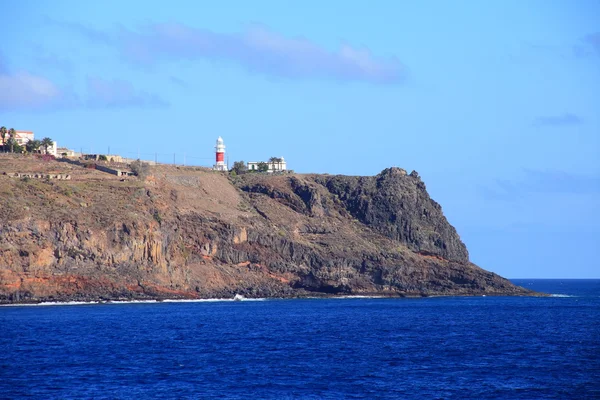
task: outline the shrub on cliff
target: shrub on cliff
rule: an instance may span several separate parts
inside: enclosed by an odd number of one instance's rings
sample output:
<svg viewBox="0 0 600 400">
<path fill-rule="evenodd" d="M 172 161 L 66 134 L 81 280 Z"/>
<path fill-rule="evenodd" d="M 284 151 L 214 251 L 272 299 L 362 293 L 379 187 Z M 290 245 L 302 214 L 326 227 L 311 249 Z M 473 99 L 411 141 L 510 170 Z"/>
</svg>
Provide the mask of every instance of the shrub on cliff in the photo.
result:
<svg viewBox="0 0 600 400">
<path fill-rule="evenodd" d="M 267 172 L 269 170 L 269 166 L 268 163 L 264 162 L 260 162 L 257 164 L 257 168 L 259 172 Z"/>
<path fill-rule="evenodd" d="M 247 171 L 247 167 L 244 161 L 237 161 L 235 162 L 234 162 L 233 166 L 230 172 L 233 174 L 231 175 L 239 175 L 244 173 Z"/>
<path fill-rule="evenodd" d="M 145 179 L 148 176 L 149 172 L 149 166 L 148 164 L 143 162 L 138 159 L 139 160 L 133 161 L 130 165 L 130 167 L 133 173 L 141 179 Z"/>
</svg>

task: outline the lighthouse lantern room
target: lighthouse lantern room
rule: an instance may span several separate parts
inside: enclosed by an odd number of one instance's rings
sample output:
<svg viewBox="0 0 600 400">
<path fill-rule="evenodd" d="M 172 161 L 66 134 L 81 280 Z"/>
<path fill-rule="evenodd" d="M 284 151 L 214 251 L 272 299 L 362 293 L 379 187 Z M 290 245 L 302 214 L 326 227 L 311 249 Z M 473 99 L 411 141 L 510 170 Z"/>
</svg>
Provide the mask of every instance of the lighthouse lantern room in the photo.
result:
<svg viewBox="0 0 600 400">
<path fill-rule="evenodd" d="M 216 149 L 216 163 L 213 167 L 214 170 L 221 171 L 227 171 L 227 166 L 225 162 L 225 146 L 222 137 L 219 136 L 216 142 L 215 151 Z"/>
</svg>

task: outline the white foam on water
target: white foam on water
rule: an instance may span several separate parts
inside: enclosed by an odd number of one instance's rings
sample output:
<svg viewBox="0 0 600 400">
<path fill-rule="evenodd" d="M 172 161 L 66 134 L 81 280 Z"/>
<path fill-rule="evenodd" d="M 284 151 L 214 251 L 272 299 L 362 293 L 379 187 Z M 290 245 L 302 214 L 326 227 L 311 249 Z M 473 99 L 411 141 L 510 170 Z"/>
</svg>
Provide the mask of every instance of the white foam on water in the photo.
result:
<svg viewBox="0 0 600 400">
<path fill-rule="evenodd" d="M 266 298 L 245 298 L 237 300 L 230 298 L 219 298 L 215 299 L 176 299 L 154 300 L 156 299 L 146 300 L 102 301 L 93 301 L 87 302 L 81 301 L 59 302 L 24 303 L 22 304 L 1 304 L 0 306 L 11 307 L 49 306 L 62 306 L 85 305 L 101 305 L 124 304 L 145 304 L 168 303 L 191 303 L 214 302 L 252 301 L 266 301 Z"/>
<path fill-rule="evenodd" d="M 245 301 L 266 301 L 268 298 L 243 298 L 239 299 L 225 298 L 218 298 L 214 299 L 166 299 L 161 302 L 182 303 L 186 303 L 207 302 L 222 302 Z"/>
<path fill-rule="evenodd" d="M 161 302 L 168 303 L 188 303 L 207 302 L 224 302 L 233 301 L 233 299 L 219 298 L 215 299 L 166 299 Z"/>
<path fill-rule="evenodd" d="M 47 302 L 35 303 L 13 304 L 4 304 L 0 305 L 1 306 L 16 306 L 20 307 L 37 306 L 63 306 L 82 305 L 86 305 L 101 304 L 101 302 L 95 301 L 86 302 L 82 301 L 72 301 L 68 302 Z"/>
<path fill-rule="evenodd" d="M 571 298 L 578 297 L 578 296 L 563 294 L 550 294 L 550 297 L 563 298 Z"/>
<path fill-rule="evenodd" d="M 139 304 L 152 303 L 156 303 L 160 301 L 152 299 L 150 300 L 135 300 L 115 301 L 108 301 L 101 303 L 104 304 Z"/>
</svg>

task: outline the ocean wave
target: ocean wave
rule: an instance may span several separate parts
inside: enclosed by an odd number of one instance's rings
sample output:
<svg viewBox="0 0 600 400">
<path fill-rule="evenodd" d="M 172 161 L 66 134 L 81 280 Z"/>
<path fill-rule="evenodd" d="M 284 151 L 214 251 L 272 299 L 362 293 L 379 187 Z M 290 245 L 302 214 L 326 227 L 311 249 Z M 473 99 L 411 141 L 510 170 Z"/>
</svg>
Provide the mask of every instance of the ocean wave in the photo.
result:
<svg viewBox="0 0 600 400">
<path fill-rule="evenodd" d="M 578 297 L 578 296 L 563 294 L 550 294 L 550 297 L 563 298 L 571 298 Z"/>
<path fill-rule="evenodd" d="M 166 299 L 161 301 L 164 303 L 188 303 L 207 302 L 216 302 L 233 301 L 233 299 L 230 299 L 219 298 L 215 299 Z"/>
<path fill-rule="evenodd" d="M 178 303 L 187 303 L 208 302 L 222 302 L 245 301 L 266 301 L 266 298 L 243 298 L 239 299 L 227 298 L 219 298 L 215 299 L 166 299 L 161 302 Z"/>
</svg>

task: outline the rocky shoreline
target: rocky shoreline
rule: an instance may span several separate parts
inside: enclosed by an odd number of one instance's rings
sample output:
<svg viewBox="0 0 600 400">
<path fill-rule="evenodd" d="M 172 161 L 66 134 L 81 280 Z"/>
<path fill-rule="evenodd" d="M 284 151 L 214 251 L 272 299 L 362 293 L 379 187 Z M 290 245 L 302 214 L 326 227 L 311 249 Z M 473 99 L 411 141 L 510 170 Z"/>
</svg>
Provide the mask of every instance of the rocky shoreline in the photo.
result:
<svg viewBox="0 0 600 400">
<path fill-rule="evenodd" d="M 480 294 L 435 294 L 431 295 L 423 294 L 389 294 L 375 293 L 356 295 L 333 295 L 314 293 L 304 293 L 306 294 L 295 293 L 294 295 L 277 297 L 243 297 L 243 299 L 237 300 L 233 297 L 213 297 L 209 298 L 189 297 L 152 297 L 112 298 L 85 299 L 77 298 L 57 298 L 35 299 L 19 301 L 4 301 L 0 302 L 0 306 L 24 306 L 47 305 L 90 305 L 113 304 L 163 303 L 220 302 L 247 301 L 286 300 L 302 300 L 313 299 L 311 300 L 328 299 L 420 299 L 446 297 L 496 297 L 503 296 L 538 297 L 550 297 L 548 294 L 530 291 L 529 293 L 508 294 L 504 293 Z"/>
<path fill-rule="evenodd" d="M 466 246 L 443 215 L 441 206 L 429 197 L 424 183 L 416 172 L 409 173 L 399 168 L 390 168 L 373 177 L 289 174 L 283 175 L 249 174 L 235 177 L 202 169 L 169 167 L 154 167 L 146 179 L 120 179 L 92 169 L 88 170 L 60 162 L 0 157 L 0 192 L 0 304 L 51 301 L 90 301 L 231 298 L 236 294 L 251 298 L 291 298 L 378 295 L 401 297 L 505 295 L 537 295 L 469 262 Z M 70 174 L 71 180 L 14 179 L 7 175 L 24 172 L 42 174 Z"/>
</svg>

